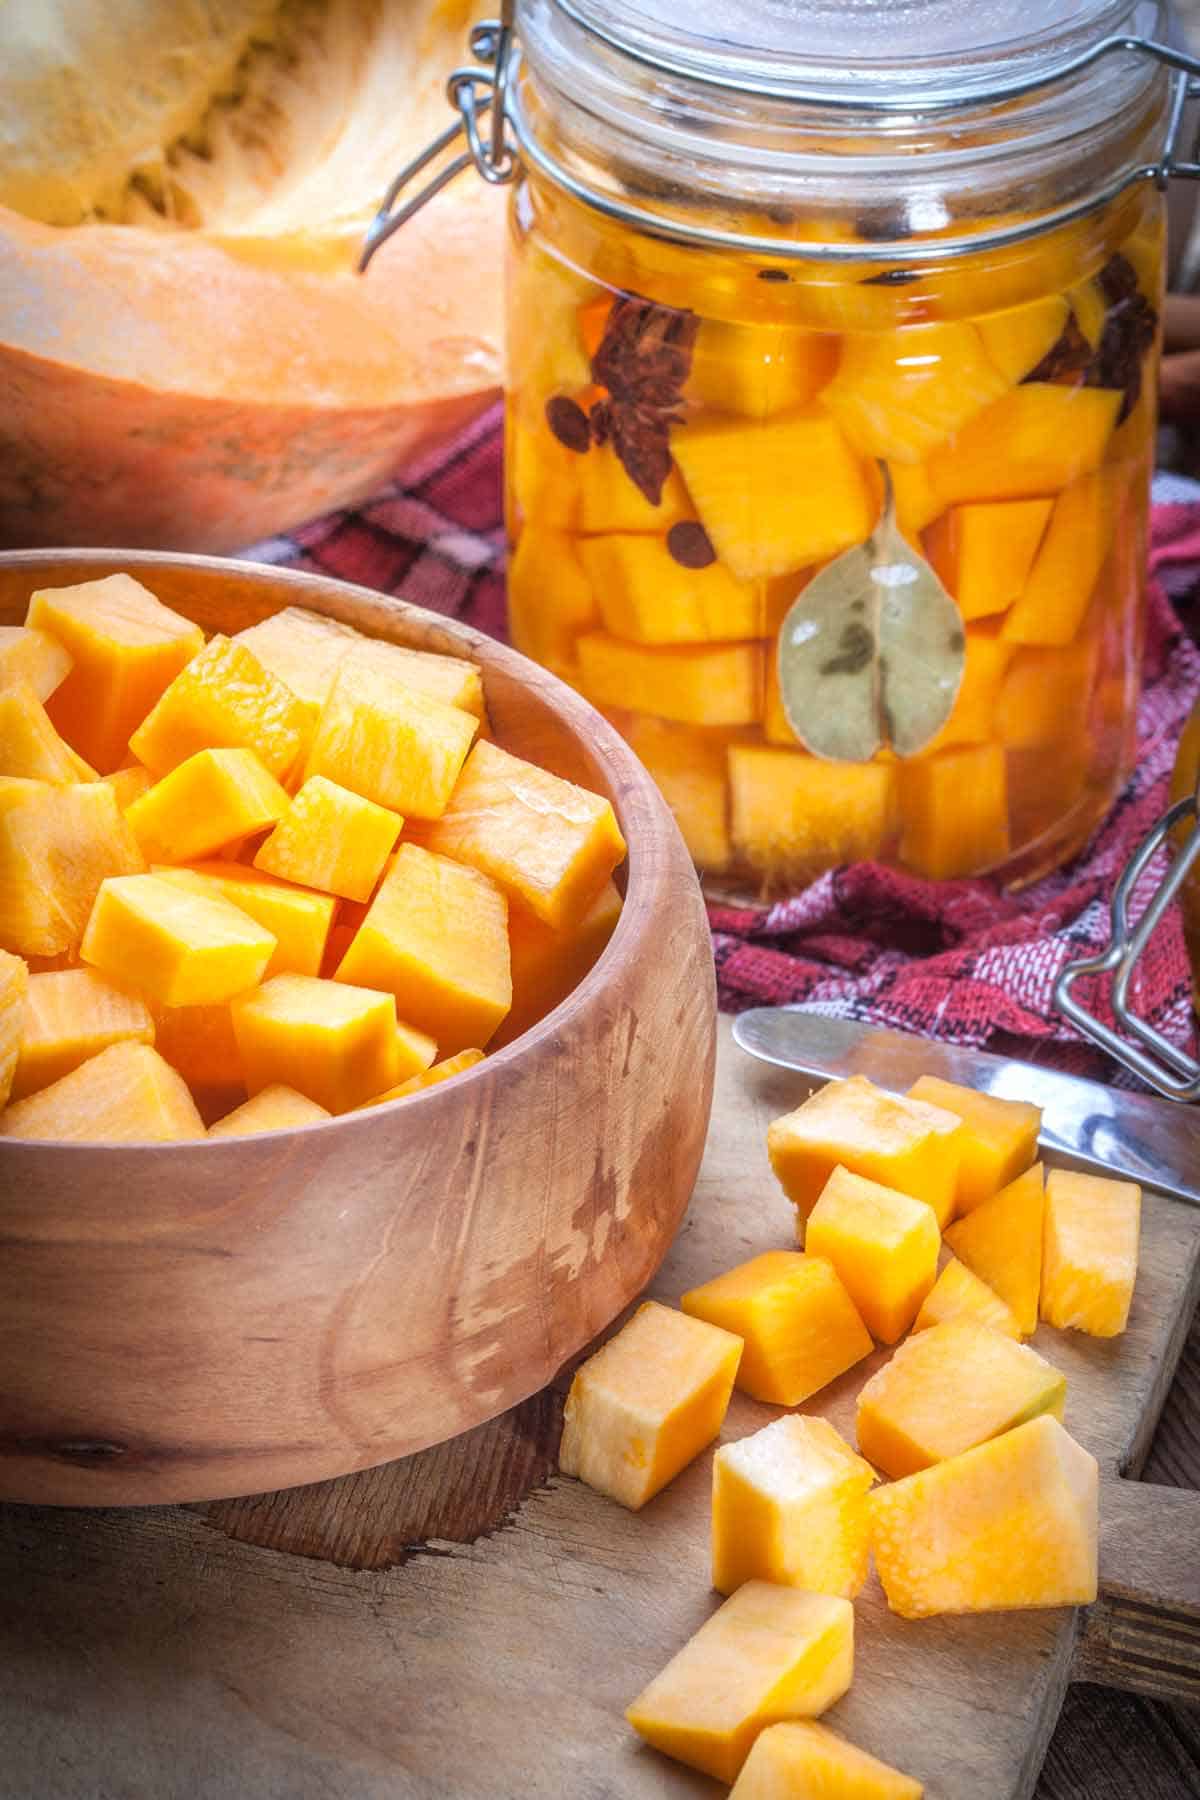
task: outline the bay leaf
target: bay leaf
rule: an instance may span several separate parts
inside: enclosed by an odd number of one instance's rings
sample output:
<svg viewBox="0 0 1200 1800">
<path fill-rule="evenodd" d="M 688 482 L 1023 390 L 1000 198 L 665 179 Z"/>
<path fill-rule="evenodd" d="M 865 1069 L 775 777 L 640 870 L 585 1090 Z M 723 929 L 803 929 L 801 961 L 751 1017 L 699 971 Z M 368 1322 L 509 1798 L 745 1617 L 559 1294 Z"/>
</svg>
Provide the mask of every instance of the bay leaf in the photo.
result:
<svg viewBox="0 0 1200 1800">
<path fill-rule="evenodd" d="M 862 762 L 886 747 L 905 757 L 917 753 L 937 735 L 953 711 L 964 669 L 965 639 L 959 610 L 929 564 L 905 541 L 896 524 L 891 480 L 882 464 L 885 495 L 881 518 L 867 541 L 841 554 L 806 585 L 783 619 L 777 648 L 780 695 L 790 727 L 807 750 L 828 760 Z"/>
</svg>

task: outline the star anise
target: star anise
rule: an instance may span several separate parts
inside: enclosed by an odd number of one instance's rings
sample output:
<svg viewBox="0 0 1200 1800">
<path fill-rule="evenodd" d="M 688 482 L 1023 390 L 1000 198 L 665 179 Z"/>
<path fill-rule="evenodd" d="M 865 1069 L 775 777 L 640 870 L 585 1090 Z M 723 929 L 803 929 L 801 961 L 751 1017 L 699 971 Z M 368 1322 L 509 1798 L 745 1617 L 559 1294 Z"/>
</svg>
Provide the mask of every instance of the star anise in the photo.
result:
<svg viewBox="0 0 1200 1800">
<path fill-rule="evenodd" d="M 1026 383 L 1055 383 L 1067 385 L 1076 385 L 1082 382 L 1093 356 L 1092 346 L 1079 328 L 1074 313 L 1070 313 L 1059 337 L 1035 367 L 1023 378 Z"/>
<path fill-rule="evenodd" d="M 658 505 L 672 462 L 669 444 L 670 427 L 682 420 L 682 390 L 689 373 L 699 320 L 695 313 L 661 306 L 634 294 L 614 299 L 601 341 L 591 362 L 592 380 L 607 391 L 608 399 L 593 407 L 591 417 L 592 435 L 599 443 L 610 437 L 616 454 L 637 488 L 652 505 Z"/>
<path fill-rule="evenodd" d="M 1085 379 L 1087 385 L 1124 391 L 1117 424 L 1128 417 L 1140 397 L 1144 357 L 1154 343 L 1158 322 L 1158 314 L 1138 289 L 1136 272 L 1126 258 L 1118 254 L 1110 258 L 1097 279 L 1109 305 L 1099 343 Z"/>
</svg>

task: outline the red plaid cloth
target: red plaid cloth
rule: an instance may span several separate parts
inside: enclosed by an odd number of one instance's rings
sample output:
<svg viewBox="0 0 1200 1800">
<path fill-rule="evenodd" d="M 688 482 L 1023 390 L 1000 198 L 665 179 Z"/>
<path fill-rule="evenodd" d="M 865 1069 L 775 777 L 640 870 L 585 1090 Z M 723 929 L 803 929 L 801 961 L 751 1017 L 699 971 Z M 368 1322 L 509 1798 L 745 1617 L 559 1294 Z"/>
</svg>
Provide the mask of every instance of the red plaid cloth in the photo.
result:
<svg viewBox="0 0 1200 1800">
<path fill-rule="evenodd" d="M 803 1002 L 818 1011 L 1045 1060 L 1110 1079 L 1114 1071 L 1052 1010 L 1052 986 L 1065 963 L 1103 947 L 1109 935 L 1108 900 L 1116 877 L 1141 837 L 1164 809 L 1170 767 L 1183 723 L 1200 690 L 1200 655 L 1182 621 L 1200 580 L 1200 500 L 1155 506 L 1148 627 L 1137 768 L 1107 821 L 1072 864 L 1013 897 L 986 879 L 935 884 L 870 862 L 834 870 L 793 899 L 758 908 L 709 907 L 722 1005 L 728 1011 L 764 1003 Z M 392 593 L 501 637 L 505 635 L 499 409 L 484 416 L 453 445 L 357 510 L 334 514 L 250 550 L 251 557 L 349 580 Z M 1164 921 L 1135 982 L 1135 1005 L 1171 1042 L 1196 1050 L 1191 978 L 1178 915 Z M 1103 994 L 1083 994 L 1085 1002 L 1108 1017 Z M 1147 885 L 1161 876 L 1165 852 L 1146 876 Z"/>
</svg>

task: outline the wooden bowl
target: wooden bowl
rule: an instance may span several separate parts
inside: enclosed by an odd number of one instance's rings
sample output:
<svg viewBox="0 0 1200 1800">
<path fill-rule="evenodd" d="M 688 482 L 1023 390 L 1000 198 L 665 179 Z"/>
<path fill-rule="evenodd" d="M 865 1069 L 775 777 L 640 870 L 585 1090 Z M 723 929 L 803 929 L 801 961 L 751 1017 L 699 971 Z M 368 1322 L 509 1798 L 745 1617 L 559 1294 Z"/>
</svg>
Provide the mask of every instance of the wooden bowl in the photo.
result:
<svg viewBox="0 0 1200 1800">
<path fill-rule="evenodd" d="M 414 1452 L 486 1420 L 540 1388 L 638 1293 L 660 1262 L 688 1203 L 706 1134 L 712 1087 L 715 1011 L 711 955 L 699 888 L 670 813 L 632 752 L 595 712 L 556 678 L 476 632 L 361 588 L 265 567 L 151 553 L 33 551 L 0 554 L 0 623 L 20 622 L 31 590 L 127 569 L 208 630 L 234 631 L 288 604 L 302 604 L 394 641 L 480 661 L 494 730 L 508 747 L 610 796 L 629 846 L 625 907 L 613 939 L 593 971 L 552 1014 L 469 1073 L 414 1097 L 305 1128 L 252 1138 L 153 1146 L 0 1142 L 0 1500 L 100 1505 L 211 1499 L 318 1481 Z"/>
</svg>

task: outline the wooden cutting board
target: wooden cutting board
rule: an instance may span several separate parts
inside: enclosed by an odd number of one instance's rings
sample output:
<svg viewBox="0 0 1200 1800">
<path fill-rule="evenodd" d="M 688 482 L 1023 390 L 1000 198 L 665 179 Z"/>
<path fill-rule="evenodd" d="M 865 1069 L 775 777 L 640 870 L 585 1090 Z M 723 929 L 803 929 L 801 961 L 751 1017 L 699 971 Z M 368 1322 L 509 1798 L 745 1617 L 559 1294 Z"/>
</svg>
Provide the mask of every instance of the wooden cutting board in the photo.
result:
<svg viewBox="0 0 1200 1800">
<path fill-rule="evenodd" d="M 632 1800 L 719 1795 L 721 1788 L 642 1747 L 621 1719 L 623 1706 L 718 1604 L 708 1585 L 708 1453 L 637 1517 L 572 1481 L 547 1478 L 564 1383 L 487 1428 L 403 1463 L 311 1489 L 194 1509 L 83 1513 L 0 1507 L 0 1794 L 51 1800 L 173 1800 Z M 1142 1462 L 1200 1285 L 1200 1211 L 1151 1194 L 1144 1203 L 1141 1266 L 1128 1333 L 1109 1343 L 1042 1328 L 1034 1344 L 1069 1375 L 1066 1425 L 1103 1464 L 1101 1598 L 1093 1609 L 906 1622 L 889 1615 L 873 1577 L 857 1605 L 856 1683 L 827 1719 L 854 1740 L 923 1780 L 929 1800 L 1014 1800 L 1030 1794 L 1068 1682 L 1077 1677 L 1179 1698 L 1200 1699 L 1200 1495 L 1130 1481 Z M 733 1047 L 723 1020 L 714 1129 L 692 1209 L 652 1290 L 666 1301 L 710 1274 L 789 1239 L 792 1214 L 766 1167 L 766 1122 L 802 1097 L 804 1080 L 751 1063 Z M 820 1396 L 820 1410 L 851 1433 L 854 1394 L 881 1353 Z M 736 1395 L 723 1435 L 740 1437 L 775 1414 Z"/>
</svg>

